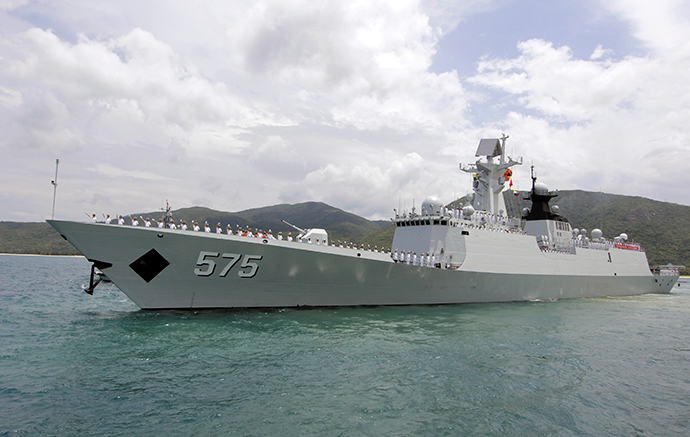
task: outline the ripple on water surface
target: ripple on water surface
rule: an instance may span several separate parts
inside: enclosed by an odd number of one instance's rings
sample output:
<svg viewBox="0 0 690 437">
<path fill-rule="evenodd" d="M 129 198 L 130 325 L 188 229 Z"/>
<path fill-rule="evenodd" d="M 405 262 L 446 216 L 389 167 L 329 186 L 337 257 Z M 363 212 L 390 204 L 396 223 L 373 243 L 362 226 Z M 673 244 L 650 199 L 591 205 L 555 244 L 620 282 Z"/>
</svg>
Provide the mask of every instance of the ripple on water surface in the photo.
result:
<svg viewBox="0 0 690 437">
<path fill-rule="evenodd" d="M 259 311 L 141 311 L 112 285 L 100 285 L 92 298 L 79 290 L 88 280 L 89 264 L 82 258 L 0 256 L 0 345 L 0 434 L 5 435 L 277 435 L 599 435 L 683 435 L 690 421 L 690 335 L 686 324 L 690 314 L 690 286 L 685 282 L 670 295 L 508 304 L 413 307 L 341 308 Z"/>
</svg>

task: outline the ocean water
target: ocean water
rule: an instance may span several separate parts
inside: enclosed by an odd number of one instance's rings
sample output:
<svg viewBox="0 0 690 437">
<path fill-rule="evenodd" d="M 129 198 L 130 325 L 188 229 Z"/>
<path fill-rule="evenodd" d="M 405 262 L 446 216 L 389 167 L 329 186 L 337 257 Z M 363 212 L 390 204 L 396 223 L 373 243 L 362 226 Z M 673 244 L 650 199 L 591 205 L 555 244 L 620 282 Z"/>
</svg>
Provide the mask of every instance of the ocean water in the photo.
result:
<svg viewBox="0 0 690 437">
<path fill-rule="evenodd" d="M 119 436 L 155 435 L 260 436 L 407 436 L 512 435 L 603 436 L 678 436 L 690 434 L 690 284 L 686 279 L 668 295 L 524 303 L 441 306 L 222 311 L 141 311 L 114 286 L 102 283 L 90 297 L 79 288 L 88 282 L 89 264 L 82 258 L 0 255 L 0 435 Z"/>
</svg>

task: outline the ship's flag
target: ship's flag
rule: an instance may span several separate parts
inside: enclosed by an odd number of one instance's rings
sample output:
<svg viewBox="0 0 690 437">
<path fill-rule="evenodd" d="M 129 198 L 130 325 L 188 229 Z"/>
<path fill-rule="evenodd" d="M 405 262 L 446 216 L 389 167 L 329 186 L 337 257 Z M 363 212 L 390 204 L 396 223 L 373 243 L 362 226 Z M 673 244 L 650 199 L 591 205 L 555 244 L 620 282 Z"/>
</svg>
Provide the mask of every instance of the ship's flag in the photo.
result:
<svg viewBox="0 0 690 437">
<path fill-rule="evenodd" d="M 509 188 L 512 188 L 513 184 L 512 177 L 512 171 L 509 167 L 504 173 L 503 177 L 506 182 L 510 181 L 509 182 Z"/>
</svg>

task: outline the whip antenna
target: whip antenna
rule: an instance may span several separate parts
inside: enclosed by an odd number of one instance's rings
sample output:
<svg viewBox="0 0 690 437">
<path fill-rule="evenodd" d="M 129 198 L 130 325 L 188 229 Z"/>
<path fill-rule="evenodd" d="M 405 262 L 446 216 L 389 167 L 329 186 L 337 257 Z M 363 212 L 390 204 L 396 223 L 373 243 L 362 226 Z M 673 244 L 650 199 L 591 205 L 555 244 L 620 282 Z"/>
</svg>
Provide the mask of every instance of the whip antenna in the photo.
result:
<svg viewBox="0 0 690 437">
<path fill-rule="evenodd" d="M 56 191 L 58 183 L 57 184 L 59 159 L 56 159 L 55 170 L 55 178 L 51 182 L 54 188 L 53 199 L 52 210 L 51 219 L 54 219 L 55 203 L 56 195 Z"/>
</svg>

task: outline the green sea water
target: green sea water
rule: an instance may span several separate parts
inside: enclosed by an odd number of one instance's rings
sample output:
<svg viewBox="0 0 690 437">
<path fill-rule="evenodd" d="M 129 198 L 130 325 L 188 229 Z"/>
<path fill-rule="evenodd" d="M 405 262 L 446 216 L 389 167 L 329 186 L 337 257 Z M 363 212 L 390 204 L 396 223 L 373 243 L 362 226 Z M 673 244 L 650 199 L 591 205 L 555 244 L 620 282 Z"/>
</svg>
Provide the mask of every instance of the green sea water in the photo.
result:
<svg viewBox="0 0 690 437">
<path fill-rule="evenodd" d="M 690 284 L 685 280 L 668 295 L 502 304 L 227 311 L 141 311 L 113 285 L 100 285 L 90 297 L 79 288 L 88 282 L 89 264 L 82 258 L 41 257 L 0 255 L 0 435 L 113 436 L 163 435 L 248 436 L 373 436 L 550 435 L 565 436 L 678 436 L 690 434 Z"/>
</svg>

